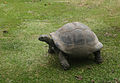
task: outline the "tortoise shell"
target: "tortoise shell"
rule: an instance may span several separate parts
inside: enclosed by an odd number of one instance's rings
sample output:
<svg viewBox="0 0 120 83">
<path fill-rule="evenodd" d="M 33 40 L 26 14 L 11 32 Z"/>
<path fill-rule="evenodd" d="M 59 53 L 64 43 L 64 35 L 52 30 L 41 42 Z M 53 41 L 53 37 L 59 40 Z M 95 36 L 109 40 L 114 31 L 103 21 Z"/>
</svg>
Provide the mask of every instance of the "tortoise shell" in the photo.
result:
<svg viewBox="0 0 120 83">
<path fill-rule="evenodd" d="M 87 55 L 101 49 L 103 46 L 101 42 L 100 43 L 97 37 L 93 31 L 91 31 L 91 29 L 87 26 L 81 23 L 77 22 L 72 22 L 74 23 L 68 23 L 63 26 L 60 28 L 55 32 L 50 33 L 51 36 L 55 44 L 59 49 L 65 53 L 67 53 L 73 55 Z"/>
</svg>

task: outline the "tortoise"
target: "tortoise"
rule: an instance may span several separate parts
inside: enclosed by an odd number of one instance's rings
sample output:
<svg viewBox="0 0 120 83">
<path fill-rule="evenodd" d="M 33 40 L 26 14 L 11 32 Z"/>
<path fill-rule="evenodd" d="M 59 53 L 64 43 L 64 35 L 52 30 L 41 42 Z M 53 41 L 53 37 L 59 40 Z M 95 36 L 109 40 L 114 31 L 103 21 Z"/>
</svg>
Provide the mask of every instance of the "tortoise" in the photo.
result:
<svg viewBox="0 0 120 83">
<path fill-rule="evenodd" d="M 102 63 L 102 58 L 100 54 L 101 49 L 103 46 L 104 45 L 100 42 L 99 41 L 95 33 L 87 26 L 82 23 L 78 22 L 71 22 L 73 23 L 68 23 L 64 25 L 56 31 L 51 33 L 49 34 L 51 35 L 40 35 L 39 40 L 47 43 L 49 46 L 48 52 L 51 53 L 57 53 L 59 56 L 60 63 L 64 70 L 66 70 L 70 68 L 70 65 L 68 61 L 67 56 L 72 57 L 85 57 L 83 56 L 87 57 L 91 54 L 94 54 L 95 58 L 95 61 L 98 63 Z"/>
</svg>

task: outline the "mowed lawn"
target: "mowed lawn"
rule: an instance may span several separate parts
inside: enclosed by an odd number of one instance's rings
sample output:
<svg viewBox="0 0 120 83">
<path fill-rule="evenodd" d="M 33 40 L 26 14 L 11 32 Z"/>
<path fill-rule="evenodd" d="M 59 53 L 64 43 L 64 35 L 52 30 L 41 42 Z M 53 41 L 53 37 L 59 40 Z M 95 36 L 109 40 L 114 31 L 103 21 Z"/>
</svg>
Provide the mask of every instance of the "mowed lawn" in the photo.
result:
<svg viewBox="0 0 120 83">
<path fill-rule="evenodd" d="M 120 0 L 0 0 L 0 83 L 120 83 Z M 60 65 L 57 55 L 51 55 L 47 53 L 48 48 L 48 44 L 38 41 L 39 35 L 44 34 L 48 34 L 51 32 L 55 31 L 62 26 L 67 23 L 72 22 L 77 22 L 75 21 L 81 22 L 89 26 L 96 34 L 101 42 L 103 43 L 104 47 L 101 52 L 102 58 L 103 56 L 104 62 L 98 65 L 94 62 L 94 58 L 92 56 L 88 61 L 87 59 L 78 61 L 71 62 L 71 67 L 69 71 L 64 71 Z"/>
</svg>

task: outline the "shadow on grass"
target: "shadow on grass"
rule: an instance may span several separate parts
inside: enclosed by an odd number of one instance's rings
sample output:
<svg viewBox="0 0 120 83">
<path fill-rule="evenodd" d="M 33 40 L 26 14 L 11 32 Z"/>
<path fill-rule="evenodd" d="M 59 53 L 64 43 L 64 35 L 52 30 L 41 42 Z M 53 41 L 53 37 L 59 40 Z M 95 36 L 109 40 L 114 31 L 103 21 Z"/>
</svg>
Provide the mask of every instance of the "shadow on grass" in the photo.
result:
<svg viewBox="0 0 120 83">
<path fill-rule="evenodd" d="M 87 57 L 85 58 L 71 58 L 70 57 L 69 62 L 72 68 L 77 68 L 82 67 L 91 66 L 92 64 L 96 64 L 93 57 Z"/>
<path fill-rule="evenodd" d="M 69 58 L 68 61 L 71 67 L 70 66 L 70 70 L 72 67 L 72 69 L 85 68 L 83 67 L 89 68 L 93 66 L 94 65 L 98 65 L 95 61 L 93 56 L 89 57 L 83 58 Z M 58 56 L 59 55 L 56 55 L 52 54 L 54 55 L 50 55 L 48 56 L 53 56 L 49 58 L 49 63 L 50 67 L 55 68 L 57 68 L 59 70 L 63 69 L 62 68 L 59 61 Z"/>
</svg>

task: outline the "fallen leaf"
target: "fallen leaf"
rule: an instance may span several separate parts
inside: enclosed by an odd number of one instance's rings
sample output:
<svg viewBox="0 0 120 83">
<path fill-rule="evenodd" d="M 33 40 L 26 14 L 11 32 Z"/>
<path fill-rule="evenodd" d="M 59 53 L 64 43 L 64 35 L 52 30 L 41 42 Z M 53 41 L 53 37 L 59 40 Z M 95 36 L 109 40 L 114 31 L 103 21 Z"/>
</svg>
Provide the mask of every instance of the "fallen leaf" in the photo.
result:
<svg viewBox="0 0 120 83">
<path fill-rule="evenodd" d="M 119 82 L 117 78 L 113 79 L 115 80 L 115 83 L 120 83 L 120 80 Z"/>
<path fill-rule="evenodd" d="M 5 2 L 4 0 L 4 4 L 7 4 L 6 0 Z"/>
<path fill-rule="evenodd" d="M 51 3 L 48 3 L 48 5 L 51 5 Z"/>
<path fill-rule="evenodd" d="M 91 69 L 90 65 L 89 67 L 88 65 L 87 69 Z"/>
<path fill-rule="evenodd" d="M 93 83 L 95 83 L 95 81 L 93 80 L 90 81 Z"/>
<path fill-rule="evenodd" d="M 116 37 L 117 35 L 118 34 L 114 34 L 113 37 Z"/>
<path fill-rule="evenodd" d="M 116 71 L 113 69 L 112 72 L 113 73 Z"/>
<path fill-rule="evenodd" d="M 113 83 L 111 81 L 107 81 L 107 83 Z"/>
<path fill-rule="evenodd" d="M 74 77 L 78 80 L 82 80 L 84 78 L 81 76 L 76 76 Z"/>
<path fill-rule="evenodd" d="M 3 33 L 8 33 L 8 31 L 4 30 Z"/>
<path fill-rule="evenodd" d="M 107 32 L 103 35 L 108 37 L 112 36 L 112 34 Z"/>
</svg>

